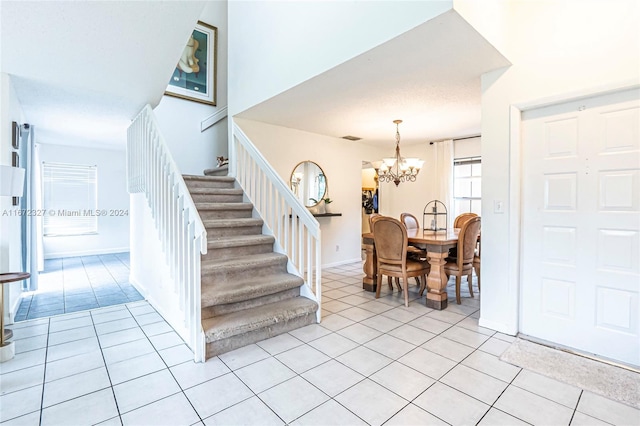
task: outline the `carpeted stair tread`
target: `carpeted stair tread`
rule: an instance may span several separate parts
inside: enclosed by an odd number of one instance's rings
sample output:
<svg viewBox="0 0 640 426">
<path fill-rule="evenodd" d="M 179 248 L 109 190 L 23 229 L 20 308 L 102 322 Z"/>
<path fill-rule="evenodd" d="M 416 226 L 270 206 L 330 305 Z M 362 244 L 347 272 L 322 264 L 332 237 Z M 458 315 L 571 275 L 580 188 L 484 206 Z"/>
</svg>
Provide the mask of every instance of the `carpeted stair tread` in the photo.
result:
<svg viewBox="0 0 640 426">
<path fill-rule="evenodd" d="M 284 273 L 256 277 L 252 277 L 241 280 L 224 280 L 219 282 L 214 285 L 202 285 L 202 307 L 234 303 L 254 299 L 264 296 L 299 287 L 304 284 L 304 280 L 300 277 L 292 274 Z"/>
<path fill-rule="evenodd" d="M 261 234 L 256 235 L 249 235 L 233 236 L 216 239 L 209 239 L 207 245 L 209 250 L 236 247 L 240 247 L 261 244 L 273 244 L 276 239 L 272 236 Z"/>
<path fill-rule="evenodd" d="M 318 306 L 315 301 L 302 297 L 293 298 L 257 307 L 252 309 L 235 312 L 207 319 L 202 321 L 202 325 L 204 330 L 207 343 L 215 343 L 216 340 L 224 339 L 261 329 L 270 327 L 283 322 L 287 322 L 295 319 L 299 317 L 308 315 L 317 311 Z"/>
<path fill-rule="evenodd" d="M 203 220 L 203 224 L 207 229 L 214 228 L 228 228 L 237 227 L 256 226 L 260 226 L 263 224 L 263 220 L 258 218 L 230 218 L 228 219 L 209 219 Z"/>
<path fill-rule="evenodd" d="M 236 188 L 227 188 L 205 187 L 192 187 L 194 188 L 189 188 L 189 192 L 193 195 L 242 195 L 244 190 Z"/>
<path fill-rule="evenodd" d="M 215 272 L 233 270 L 244 270 L 259 267 L 265 267 L 282 263 L 286 264 L 287 256 L 283 254 L 272 252 L 268 253 L 258 254 L 244 256 L 240 258 L 221 260 L 210 260 L 201 262 L 201 268 L 202 274 L 205 274 Z"/>
<path fill-rule="evenodd" d="M 253 203 L 243 202 L 232 203 L 224 202 L 197 202 L 195 203 L 197 211 L 216 210 L 214 211 L 229 210 L 253 210 Z"/>
<path fill-rule="evenodd" d="M 226 165 L 224 166 L 213 169 L 205 169 L 204 171 L 204 175 L 209 176 L 226 176 L 228 173 L 228 166 Z"/>
<path fill-rule="evenodd" d="M 184 181 L 203 181 L 220 182 L 224 182 L 231 183 L 235 182 L 235 178 L 227 176 L 211 176 L 191 175 L 183 175 Z"/>
</svg>

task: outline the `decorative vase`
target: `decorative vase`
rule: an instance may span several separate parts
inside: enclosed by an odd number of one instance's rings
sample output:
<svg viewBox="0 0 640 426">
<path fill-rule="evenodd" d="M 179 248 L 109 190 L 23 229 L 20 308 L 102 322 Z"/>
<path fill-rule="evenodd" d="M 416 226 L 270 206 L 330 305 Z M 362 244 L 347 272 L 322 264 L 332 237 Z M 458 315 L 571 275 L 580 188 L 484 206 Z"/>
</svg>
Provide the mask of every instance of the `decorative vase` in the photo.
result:
<svg viewBox="0 0 640 426">
<path fill-rule="evenodd" d="M 331 212 L 330 204 L 324 203 L 324 209 L 326 214 L 332 213 Z"/>
<path fill-rule="evenodd" d="M 324 214 L 325 212 L 325 204 L 323 201 L 316 206 L 317 212 L 317 214 Z"/>
</svg>

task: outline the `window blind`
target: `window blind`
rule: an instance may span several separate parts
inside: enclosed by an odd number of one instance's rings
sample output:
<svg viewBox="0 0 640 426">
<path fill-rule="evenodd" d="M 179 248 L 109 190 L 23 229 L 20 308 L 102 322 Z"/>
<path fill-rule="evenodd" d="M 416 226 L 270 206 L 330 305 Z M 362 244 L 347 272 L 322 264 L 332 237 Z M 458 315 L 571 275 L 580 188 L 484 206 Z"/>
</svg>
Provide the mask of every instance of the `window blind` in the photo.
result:
<svg viewBox="0 0 640 426">
<path fill-rule="evenodd" d="M 469 157 L 462 158 L 454 159 L 454 216 L 467 212 L 471 212 L 481 215 L 481 157 Z"/>
<path fill-rule="evenodd" d="M 97 233 L 97 167 L 71 164 L 51 163 L 44 162 L 42 167 L 43 175 L 43 206 L 45 210 L 43 224 L 45 236 L 67 236 Z"/>
</svg>

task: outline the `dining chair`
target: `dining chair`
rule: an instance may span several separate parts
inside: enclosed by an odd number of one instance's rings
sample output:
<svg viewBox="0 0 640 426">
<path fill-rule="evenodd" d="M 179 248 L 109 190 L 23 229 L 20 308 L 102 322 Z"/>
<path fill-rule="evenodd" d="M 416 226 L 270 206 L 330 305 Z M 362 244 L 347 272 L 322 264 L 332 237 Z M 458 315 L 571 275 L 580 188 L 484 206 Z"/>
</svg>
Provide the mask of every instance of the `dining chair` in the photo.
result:
<svg viewBox="0 0 640 426">
<path fill-rule="evenodd" d="M 415 231 L 420 229 L 419 223 L 416 217 L 410 213 L 402 213 L 400 217 L 400 221 L 406 226 L 407 231 Z M 426 259 L 426 250 L 416 247 L 409 245 L 408 250 L 409 255 Z"/>
<path fill-rule="evenodd" d="M 475 213 L 467 212 L 468 213 L 463 213 L 457 216 L 454 220 L 453 228 L 461 228 L 464 223 L 470 219 L 474 217 L 478 217 L 479 216 Z"/>
<path fill-rule="evenodd" d="M 475 253 L 473 263 L 473 268 L 476 274 L 478 283 L 478 289 L 479 291 L 481 286 L 480 269 L 480 240 L 477 243 L 477 248 L 475 249 Z M 457 217 L 454 221 L 454 228 L 460 228 L 465 222 L 474 217 L 478 217 L 478 215 L 474 213 L 463 213 Z M 450 257 L 456 257 L 456 255 L 450 252 Z"/>
<path fill-rule="evenodd" d="M 419 223 L 417 219 L 413 214 L 404 212 L 406 213 L 401 213 L 400 220 L 405 226 L 408 232 L 411 231 L 416 231 L 420 229 Z M 409 245 L 407 250 L 409 258 L 414 260 L 425 261 L 427 260 L 426 250 L 416 247 Z M 417 275 L 415 278 L 418 286 L 423 290 L 423 284 L 421 284 L 420 279 Z"/>
<path fill-rule="evenodd" d="M 479 292 L 481 289 L 481 255 L 481 241 L 479 240 L 477 244 L 477 249 L 475 250 L 473 262 L 473 267 L 477 276 L 478 290 Z"/>
<path fill-rule="evenodd" d="M 459 215 L 454 219 L 453 228 L 457 229 L 461 228 L 464 223 L 474 217 L 478 217 L 477 213 L 468 212 L 467 213 L 463 213 Z M 449 249 L 449 253 L 448 257 L 452 258 L 456 258 L 457 256 L 456 248 Z"/>
<path fill-rule="evenodd" d="M 457 254 L 456 258 L 448 258 L 444 268 L 445 273 L 448 279 L 452 275 L 456 275 L 456 298 L 457 304 L 461 304 L 460 291 L 461 280 L 462 276 L 466 276 L 471 297 L 473 297 L 472 281 L 473 265 L 476 244 L 480 229 L 480 217 L 475 216 L 469 219 L 464 223 L 460 229 L 458 236 L 458 241 L 456 250 Z"/>
<path fill-rule="evenodd" d="M 422 282 L 426 283 L 426 277 L 429 272 L 430 268 L 428 263 L 410 259 L 407 258 L 407 254 L 408 240 L 407 231 L 403 223 L 394 218 L 384 216 L 373 219 L 373 231 L 377 257 L 377 267 L 378 275 L 377 279 L 376 298 L 379 298 L 382 279 L 382 273 L 390 277 L 402 278 L 405 306 L 409 307 L 408 284 L 408 278 L 418 276 L 422 277 Z"/>
<path fill-rule="evenodd" d="M 373 233 L 373 223 L 378 217 L 382 217 L 382 215 L 378 213 L 374 213 L 369 216 L 369 228 L 371 233 Z M 387 282 L 390 289 L 393 290 L 392 278 L 393 277 L 389 276 L 387 278 Z M 399 278 L 396 278 L 395 282 L 399 292 L 400 290 L 401 292 L 401 287 L 400 285 Z M 377 275 L 381 275 L 379 271 Z"/>
<path fill-rule="evenodd" d="M 369 224 L 369 228 L 370 232 L 373 232 L 373 221 L 376 217 L 380 217 L 382 215 L 378 213 L 371 213 L 368 218 Z"/>
</svg>

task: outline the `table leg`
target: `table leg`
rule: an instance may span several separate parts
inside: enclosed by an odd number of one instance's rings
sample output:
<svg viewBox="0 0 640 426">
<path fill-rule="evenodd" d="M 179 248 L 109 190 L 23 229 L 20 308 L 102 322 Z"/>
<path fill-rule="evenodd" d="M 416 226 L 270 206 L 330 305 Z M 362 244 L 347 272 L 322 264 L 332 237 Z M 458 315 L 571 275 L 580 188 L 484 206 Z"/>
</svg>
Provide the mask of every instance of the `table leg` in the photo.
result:
<svg viewBox="0 0 640 426">
<path fill-rule="evenodd" d="M 427 253 L 431 267 L 430 272 L 427 278 L 427 285 L 426 306 L 438 310 L 442 310 L 446 308 L 448 304 L 448 296 L 446 290 L 448 280 L 444 271 L 444 267 L 448 253 L 446 250 L 442 253 L 430 252 Z"/>
<path fill-rule="evenodd" d="M 375 252 L 375 248 L 373 244 L 363 244 L 363 248 L 365 249 L 365 262 L 363 268 L 365 275 L 363 279 L 363 289 L 367 291 L 374 292 L 376 291 L 377 283 L 377 257 Z"/>
</svg>

